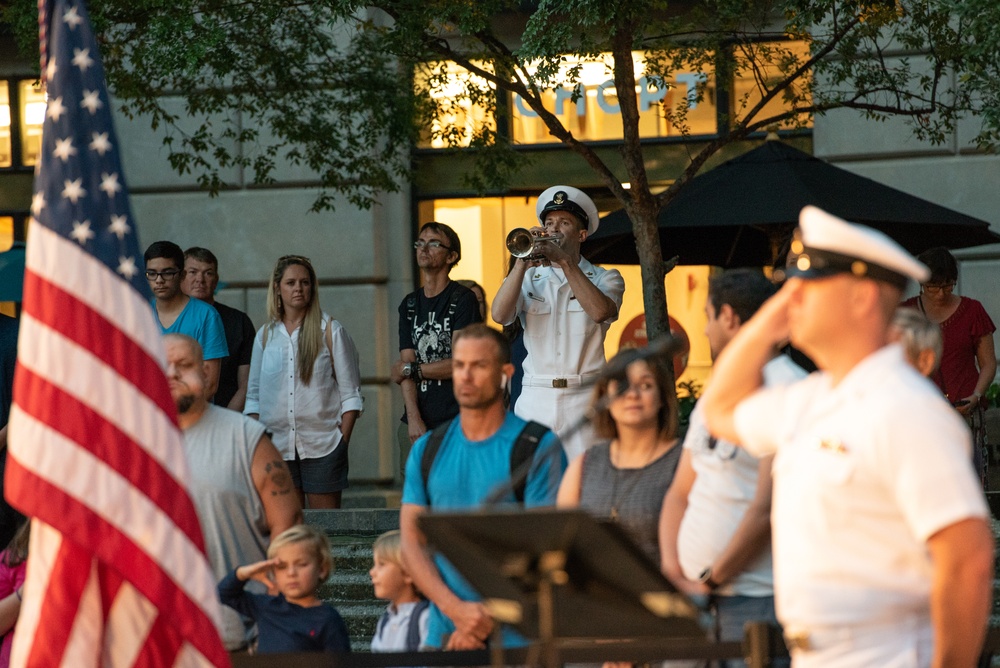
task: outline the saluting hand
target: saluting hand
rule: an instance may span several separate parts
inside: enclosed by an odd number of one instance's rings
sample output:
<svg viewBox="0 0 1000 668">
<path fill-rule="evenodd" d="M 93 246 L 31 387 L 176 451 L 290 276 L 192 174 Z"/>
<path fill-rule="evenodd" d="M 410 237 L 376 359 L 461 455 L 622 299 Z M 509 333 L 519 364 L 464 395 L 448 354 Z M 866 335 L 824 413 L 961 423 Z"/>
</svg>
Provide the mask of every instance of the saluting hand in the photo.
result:
<svg viewBox="0 0 1000 668">
<path fill-rule="evenodd" d="M 272 575 L 275 568 L 279 567 L 281 563 L 278 558 L 275 558 L 239 567 L 236 571 L 236 578 L 242 581 L 255 580 L 264 584 L 268 589 L 268 593 L 272 595 L 277 595 L 277 589 Z"/>
</svg>

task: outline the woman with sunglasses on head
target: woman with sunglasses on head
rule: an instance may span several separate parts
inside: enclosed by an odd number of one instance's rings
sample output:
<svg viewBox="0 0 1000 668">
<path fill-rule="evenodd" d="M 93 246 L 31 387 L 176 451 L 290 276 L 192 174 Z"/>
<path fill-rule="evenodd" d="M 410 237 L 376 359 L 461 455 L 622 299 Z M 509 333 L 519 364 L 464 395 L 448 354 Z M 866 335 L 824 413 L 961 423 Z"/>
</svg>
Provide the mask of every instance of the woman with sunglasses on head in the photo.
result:
<svg viewBox="0 0 1000 668">
<path fill-rule="evenodd" d="M 995 325 L 979 301 L 954 294 L 958 273 L 957 262 L 950 252 L 942 246 L 925 251 L 917 257 L 931 270 L 931 278 L 921 286 L 920 294 L 904 302 L 903 306 L 916 308 L 932 322 L 940 325 L 943 347 L 939 368 L 930 377 L 961 414 L 969 420 L 975 440 L 976 460 L 982 475 L 982 447 L 985 443 L 985 431 L 982 414 L 986 406 L 983 397 L 992 382 L 997 369 L 997 361 L 993 338 Z"/>
<path fill-rule="evenodd" d="M 272 434 L 272 440 L 288 465 L 304 508 L 340 508 L 342 491 L 348 486 L 348 447 L 355 422 L 362 410 L 358 356 L 354 342 L 340 323 L 322 311 L 318 298 L 316 273 L 308 258 L 289 255 L 279 258 L 270 279 L 267 296 L 268 321 L 256 334 L 252 355 L 245 413 L 263 422 Z"/>
<path fill-rule="evenodd" d="M 658 524 L 663 500 L 676 470 L 682 452 L 677 440 L 678 411 L 675 396 L 668 384 L 670 375 L 659 358 L 642 359 L 638 350 L 622 351 L 608 362 L 609 367 L 625 368 L 625 373 L 619 378 L 601 380 L 596 384 L 591 405 L 596 412 L 593 421 L 595 435 L 611 441 L 595 445 L 571 462 L 563 478 L 557 497 L 557 507 L 581 507 L 600 518 L 608 518 L 620 524 L 655 564 L 659 564 Z"/>
</svg>

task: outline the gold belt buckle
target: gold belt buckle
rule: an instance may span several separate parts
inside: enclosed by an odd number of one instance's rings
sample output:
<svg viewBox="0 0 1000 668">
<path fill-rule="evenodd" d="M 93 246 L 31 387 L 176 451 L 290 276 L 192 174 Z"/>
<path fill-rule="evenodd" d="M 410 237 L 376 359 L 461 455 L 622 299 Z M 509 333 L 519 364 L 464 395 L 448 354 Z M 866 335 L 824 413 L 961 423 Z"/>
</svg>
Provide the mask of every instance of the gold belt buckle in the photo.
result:
<svg viewBox="0 0 1000 668">
<path fill-rule="evenodd" d="M 812 649 L 809 634 L 803 631 L 804 632 L 797 632 L 785 633 L 784 636 L 785 644 L 789 651 L 797 650 L 804 651 L 808 651 Z"/>
<path fill-rule="evenodd" d="M 560 388 L 560 389 L 568 387 L 568 383 L 567 379 L 563 378 L 557 378 L 552 380 L 552 387 L 555 388 Z"/>
</svg>

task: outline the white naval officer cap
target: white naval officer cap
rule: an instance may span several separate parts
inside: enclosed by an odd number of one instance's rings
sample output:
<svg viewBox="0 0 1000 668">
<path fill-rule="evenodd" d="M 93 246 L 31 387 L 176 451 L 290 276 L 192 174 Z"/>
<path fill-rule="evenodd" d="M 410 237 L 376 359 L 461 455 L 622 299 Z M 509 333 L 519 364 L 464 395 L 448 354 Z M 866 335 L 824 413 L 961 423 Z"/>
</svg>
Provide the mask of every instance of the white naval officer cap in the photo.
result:
<svg viewBox="0 0 1000 668">
<path fill-rule="evenodd" d="M 580 190 L 570 186 L 558 185 L 546 189 L 539 197 L 536 203 L 536 215 L 544 225 L 545 215 L 552 211 L 566 211 L 575 215 L 579 220 L 587 225 L 588 236 L 593 234 L 597 231 L 600 221 L 599 215 L 596 206 L 590 197 Z"/>
<path fill-rule="evenodd" d="M 909 279 L 922 283 L 929 279 L 930 270 L 884 233 L 868 227 L 847 222 L 814 206 L 805 206 L 800 213 L 798 236 L 792 243 L 791 252 L 797 256 L 794 264 L 786 269 L 786 276 L 808 279 L 824 277 L 844 273 L 889 283 L 904 290 Z"/>
</svg>

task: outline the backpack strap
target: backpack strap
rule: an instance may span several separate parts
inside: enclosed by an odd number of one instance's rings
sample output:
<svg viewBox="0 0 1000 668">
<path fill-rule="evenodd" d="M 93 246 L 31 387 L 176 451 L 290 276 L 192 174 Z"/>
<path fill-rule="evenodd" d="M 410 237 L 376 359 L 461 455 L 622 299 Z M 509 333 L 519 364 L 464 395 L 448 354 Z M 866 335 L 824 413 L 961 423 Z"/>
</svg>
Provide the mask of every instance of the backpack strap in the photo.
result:
<svg viewBox="0 0 1000 668">
<path fill-rule="evenodd" d="M 406 301 L 406 305 L 407 313 L 406 317 L 411 329 L 416 315 L 417 299 L 415 293 L 407 296 Z"/>
<path fill-rule="evenodd" d="M 449 320 L 452 320 L 455 312 L 457 309 L 457 304 L 461 291 L 453 288 L 449 297 L 448 305 L 448 309 L 447 313 Z"/>
<path fill-rule="evenodd" d="M 375 638 L 380 638 L 386 624 L 389 620 L 390 614 L 388 608 L 380 617 L 377 623 L 377 626 L 375 634 Z"/>
<path fill-rule="evenodd" d="M 409 620 L 406 643 L 406 651 L 411 652 L 419 651 L 421 642 L 420 618 L 430 605 L 430 601 L 426 599 L 421 599 L 414 607 Z"/>
<path fill-rule="evenodd" d="M 516 476 L 520 468 L 533 459 L 541 440 L 550 429 L 546 426 L 534 421 L 529 421 L 522 430 L 518 436 L 511 451 L 510 466 L 510 473 L 512 477 Z M 446 433 L 453 420 L 437 426 L 431 433 L 421 457 L 421 474 L 425 488 L 427 487 L 430 471 Z M 520 481 L 512 490 L 518 504 L 524 504 L 528 476 L 524 476 L 524 480 Z"/>
<path fill-rule="evenodd" d="M 421 458 L 421 474 L 425 490 L 427 488 L 430 472 L 434 461 L 436 457 L 448 428 L 452 423 L 452 419 L 439 425 L 431 432 Z"/>
<path fill-rule="evenodd" d="M 534 421 L 529 421 L 521 431 L 515 443 L 511 452 L 510 470 L 512 478 L 516 476 L 521 467 L 533 459 L 541 440 L 550 429 L 546 426 Z M 524 505 L 527 482 L 527 475 L 512 489 L 517 503 Z"/>
</svg>

